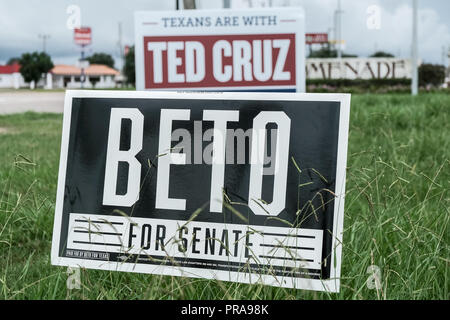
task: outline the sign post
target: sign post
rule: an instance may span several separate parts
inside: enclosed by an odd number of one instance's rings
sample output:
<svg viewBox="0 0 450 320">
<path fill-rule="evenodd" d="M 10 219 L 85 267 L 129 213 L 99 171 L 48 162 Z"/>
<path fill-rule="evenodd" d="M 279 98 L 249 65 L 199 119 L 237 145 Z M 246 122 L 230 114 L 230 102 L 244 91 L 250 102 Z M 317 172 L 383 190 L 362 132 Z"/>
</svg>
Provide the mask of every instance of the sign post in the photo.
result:
<svg viewBox="0 0 450 320">
<path fill-rule="evenodd" d="M 81 57 L 80 61 L 81 67 L 81 74 L 80 79 L 81 87 L 82 89 L 85 81 L 84 67 L 85 63 L 84 50 L 85 47 L 91 44 L 92 39 L 91 32 L 91 28 L 89 27 L 83 27 L 79 28 L 75 28 L 74 31 L 74 40 L 77 45 L 81 46 Z"/>
<path fill-rule="evenodd" d="M 207 10 L 136 12 L 135 17 L 135 40 L 136 48 L 135 57 L 137 90 L 168 90 L 225 91 L 282 91 L 305 92 L 305 64 L 304 14 L 302 8 L 267 8 L 265 9 L 237 10 Z"/>
<path fill-rule="evenodd" d="M 334 292 L 339 291 L 341 258 L 350 95 L 344 94 L 124 92 L 106 91 L 66 91 L 60 164 L 52 246 L 52 264 L 108 270 L 194 277 Z"/>
<path fill-rule="evenodd" d="M 417 0 L 413 0 L 413 6 L 412 29 L 412 75 L 411 90 L 411 94 L 414 96 L 418 94 L 418 7 Z"/>
<path fill-rule="evenodd" d="M 305 42 L 309 47 L 309 52 L 311 55 L 312 51 L 312 45 L 315 44 L 319 44 L 323 45 L 324 44 L 328 44 L 328 34 L 326 33 L 306 33 L 305 38 Z"/>
</svg>

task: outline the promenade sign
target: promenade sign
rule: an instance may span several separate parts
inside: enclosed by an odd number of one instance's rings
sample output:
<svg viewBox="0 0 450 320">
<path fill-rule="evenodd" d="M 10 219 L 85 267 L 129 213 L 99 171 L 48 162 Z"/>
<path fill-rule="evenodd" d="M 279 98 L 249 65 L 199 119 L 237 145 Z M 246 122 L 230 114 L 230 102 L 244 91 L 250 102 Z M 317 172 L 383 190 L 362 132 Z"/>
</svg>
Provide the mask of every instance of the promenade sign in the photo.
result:
<svg viewBox="0 0 450 320">
<path fill-rule="evenodd" d="M 412 75 L 412 65 L 410 59 L 394 58 L 313 58 L 308 58 L 306 61 L 306 75 L 307 79 L 393 79 L 404 78 L 411 79 Z"/>
<path fill-rule="evenodd" d="M 135 17 L 135 44 L 136 90 L 154 90 L 175 89 L 205 91 L 288 91 L 305 92 L 305 55 L 304 14 L 302 8 L 279 8 L 259 9 L 247 10 L 196 10 L 136 12 Z"/>
<path fill-rule="evenodd" d="M 52 264 L 108 270 L 194 277 L 334 292 L 339 290 L 350 94 L 257 93 L 211 93 L 115 91 L 95 91 L 66 91 L 61 151 L 51 257 Z"/>
</svg>

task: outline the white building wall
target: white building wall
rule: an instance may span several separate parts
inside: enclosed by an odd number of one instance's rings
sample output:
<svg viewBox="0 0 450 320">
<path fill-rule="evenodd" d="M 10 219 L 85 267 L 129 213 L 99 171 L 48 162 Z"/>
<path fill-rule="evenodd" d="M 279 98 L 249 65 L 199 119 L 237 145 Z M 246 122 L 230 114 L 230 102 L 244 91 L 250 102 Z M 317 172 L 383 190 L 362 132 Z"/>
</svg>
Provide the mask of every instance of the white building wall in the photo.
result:
<svg viewBox="0 0 450 320">
<path fill-rule="evenodd" d="M 101 89 L 112 88 L 116 87 L 115 76 L 100 76 L 100 81 L 96 82 L 95 88 Z M 64 76 L 58 75 L 53 75 L 52 80 L 53 88 L 64 88 Z M 81 82 L 75 80 L 76 76 L 71 76 L 71 80 L 67 84 L 67 89 L 81 89 Z M 89 76 L 86 76 L 86 80 L 84 83 L 83 88 L 90 89 L 94 88 L 94 87 Z"/>
<path fill-rule="evenodd" d="M 29 86 L 24 80 L 21 74 L 17 72 L 18 73 L 6 74 L 0 74 L 0 88 L 4 88 L 17 89 L 27 87 Z"/>
<path fill-rule="evenodd" d="M 13 88 L 14 86 L 14 78 L 13 74 L 0 74 L 0 88 Z"/>
</svg>

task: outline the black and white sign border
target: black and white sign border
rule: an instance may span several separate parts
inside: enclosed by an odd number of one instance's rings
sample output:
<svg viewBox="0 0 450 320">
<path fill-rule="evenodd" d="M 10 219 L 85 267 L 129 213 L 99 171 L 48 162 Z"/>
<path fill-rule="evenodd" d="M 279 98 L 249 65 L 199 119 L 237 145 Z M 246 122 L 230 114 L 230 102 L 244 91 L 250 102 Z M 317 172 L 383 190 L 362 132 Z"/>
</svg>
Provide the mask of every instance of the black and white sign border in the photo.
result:
<svg viewBox="0 0 450 320">
<path fill-rule="evenodd" d="M 340 287 L 341 263 L 346 171 L 348 139 L 350 107 L 350 94 L 272 93 L 233 93 L 229 92 L 219 93 L 170 92 L 150 91 L 96 91 L 68 90 L 65 95 L 62 138 L 54 222 L 51 255 L 51 264 L 62 266 L 77 266 L 83 268 L 177 276 L 185 276 L 243 283 L 257 283 L 301 289 L 334 292 L 338 292 Z M 333 223 L 332 258 L 333 263 L 331 267 L 330 279 L 323 280 L 319 279 L 291 278 L 282 279 L 267 275 L 252 274 L 240 272 L 157 265 L 141 265 L 136 263 L 99 261 L 60 257 L 58 251 L 60 240 L 60 233 L 62 225 L 62 217 L 70 131 L 73 98 L 79 98 L 166 99 L 251 100 L 259 101 L 263 100 L 290 101 L 327 101 L 340 103 L 339 129 L 336 180 L 335 201 Z"/>
</svg>

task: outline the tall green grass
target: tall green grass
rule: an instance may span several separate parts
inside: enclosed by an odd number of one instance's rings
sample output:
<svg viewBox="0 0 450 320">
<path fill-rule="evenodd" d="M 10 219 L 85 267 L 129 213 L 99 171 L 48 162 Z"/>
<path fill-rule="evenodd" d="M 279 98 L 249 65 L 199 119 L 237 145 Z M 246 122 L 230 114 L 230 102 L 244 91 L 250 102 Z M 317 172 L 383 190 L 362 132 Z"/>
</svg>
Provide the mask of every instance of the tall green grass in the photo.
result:
<svg viewBox="0 0 450 320">
<path fill-rule="evenodd" d="M 450 118 L 450 94 L 425 94 L 414 98 L 407 95 L 367 95 L 352 96 L 345 213 L 341 291 L 337 294 L 322 293 L 255 285 L 239 284 L 208 280 L 92 270 L 81 270 L 81 290 L 66 289 L 66 268 L 51 266 L 50 253 L 62 119 L 61 115 L 28 113 L 0 117 L 0 299 L 449 299 L 449 254 Z M 381 288 L 371 289 L 366 285 L 369 277 L 368 269 L 373 264 L 381 269 Z"/>
</svg>

